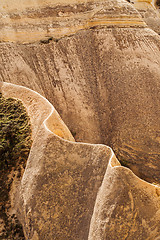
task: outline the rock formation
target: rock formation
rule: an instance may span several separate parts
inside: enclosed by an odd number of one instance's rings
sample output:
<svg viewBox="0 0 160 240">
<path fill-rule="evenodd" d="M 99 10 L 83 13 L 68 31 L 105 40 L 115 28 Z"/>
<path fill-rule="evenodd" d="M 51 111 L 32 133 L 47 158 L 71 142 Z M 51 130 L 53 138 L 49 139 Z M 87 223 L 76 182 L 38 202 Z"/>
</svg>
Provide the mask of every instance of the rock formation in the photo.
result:
<svg viewBox="0 0 160 240">
<path fill-rule="evenodd" d="M 58 39 L 63 36 L 70 35 L 75 33 L 79 30 L 93 27 L 98 26 L 107 26 L 105 27 L 118 26 L 122 27 L 133 26 L 141 27 L 145 26 L 144 22 L 140 19 L 136 11 L 128 4 L 124 1 L 115 1 L 111 0 L 107 2 L 101 0 L 99 1 L 87 1 L 82 0 L 77 2 L 72 0 L 66 4 L 66 1 L 60 0 L 62 1 L 40 0 L 37 1 L 33 0 L 29 1 L 21 0 L 16 0 L 12 1 L 8 0 L 0 5 L 1 19 L 1 25 L 0 40 L 4 41 L 23 42 L 21 43 L 34 42 L 40 40 L 43 42 L 46 42 L 52 39 Z"/>
<path fill-rule="evenodd" d="M 135 176 L 129 169 L 122 167 L 109 147 L 102 145 L 78 143 L 72 141 L 73 139 L 69 131 L 48 101 L 34 92 L 26 88 L 4 83 L 1 86 L 1 91 L 5 97 L 9 96 L 16 97 L 22 101 L 28 111 L 33 127 L 33 143 L 25 171 L 19 187 L 14 193 L 12 205 L 16 210 L 24 231 L 26 239 L 53 239 L 57 240 L 66 239 L 79 239 L 88 240 L 101 239 L 105 240 L 118 238 L 116 239 L 132 239 L 139 237 L 139 239 L 155 239 L 159 236 L 160 230 L 160 216 L 159 212 L 160 202 L 160 188 L 144 181 Z M 58 137 L 54 132 L 57 129 L 64 133 L 62 138 Z"/>
<path fill-rule="evenodd" d="M 160 14 L 159 10 L 158 1 L 146 0 L 131 0 L 133 1 L 128 0 L 132 3 L 130 4 L 134 4 L 134 7 L 138 10 L 142 17 L 149 27 L 155 31 L 159 34 L 160 34 Z"/>
<path fill-rule="evenodd" d="M 47 98 L 56 108 L 62 118 L 70 129 L 77 141 L 93 143 L 102 143 L 111 146 L 120 160 L 125 161 L 133 170 L 137 175 L 151 182 L 160 182 L 159 167 L 159 124 L 160 114 L 159 110 L 160 74 L 160 44 L 159 37 L 156 33 L 149 29 L 135 28 L 105 28 L 101 29 L 83 30 L 71 37 L 66 37 L 56 42 L 52 42 L 49 44 L 41 44 L 17 45 L 9 43 L 0 45 L 0 80 L 23 85 L 37 91 Z"/>
<path fill-rule="evenodd" d="M 104 177 L 103 182 L 97 196 L 91 223 L 90 228 L 90 232 L 88 240 L 111 240 L 115 239 L 119 240 L 124 239 L 130 240 L 135 239 L 153 239 L 158 240 L 160 236 L 159 220 L 160 210 L 160 189 L 158 186 L 157 188 L 150 184 L 141 180 L 134 175 L 129 169 L 122 167 L 117 163 L 112 163 L 112 160 L 108 167 Z"/>
<path fill-rule="evenodd" d="M 137 238 L 140 232 L 139 239 L 157 239 L 160 235 L 159 188 L 150 183 L 160 183 L 160 139 L 159 125 L 160 113 L 159 109 L 160 99 L 160 36 L 146 25 L 134 5 L 122 0 L 66 2 L 47 1 L 6 1 L 0 5 L 1 9 L 0 54 L 0 81 L 22 85 L 33 90 L 4 83 L 2 85 L 2 91 L 4 95 L 21 99 L 28 110 L 33 130 L 33 143 L 26 169 L 21 182 L 20 190 L 16 207 L 18 216 L 23 226 L 26 239 L 59 239 L 88 240 L 131 239 Z M 58 113 L 53 109 L 51 104 L 57 109 Z M 50 105 L 43 96 L 50 100 Z M 125 167 L 120 166 L 118 160 L 122 163 Z M 145 203 L 147 208 L 142 208 Z M 40 93 L 43 97 L 34 92 Z"/>
</svg>

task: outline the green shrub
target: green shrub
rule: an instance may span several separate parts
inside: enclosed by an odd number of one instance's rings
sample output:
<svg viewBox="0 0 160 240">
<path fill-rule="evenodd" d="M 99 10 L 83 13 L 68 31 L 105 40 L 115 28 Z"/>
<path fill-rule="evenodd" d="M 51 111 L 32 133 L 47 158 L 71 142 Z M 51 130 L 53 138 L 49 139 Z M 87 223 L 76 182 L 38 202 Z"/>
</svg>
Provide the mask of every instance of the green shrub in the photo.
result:
<svg viewBox="0 0 160 240">
<path fill-rule="evenodd" d="M 29 118 L 24 107 L 20 101 L 16 99 L 11 98 L 5 99 L 0 92 L 0 219 L 3 223 L 4 227 L 2 232 L 0 234 L 0 239 L 18 239 L 20 240 L 25 239 L 23 233 L 22 227 L 19 222 L 15 214 L 13 216 L 9 215 L 10 204 L 9 193 L 12 183 L 15 178 L 20 178 L 25 167 L 26 163 L 29 153 L 32 141 L 31 140 L 31 127 L 29 122 Z M 10 175 L 11 172 L 16 174 L 12 174 L 12 178 Z"/>
<path fill-rule="evenodd" d="M 20 162 L 20 161 L 25 163 L 25 162 L 28 157 L 29 150 L 31 146 L 31 130 L 29 122 L 29 119 L 26 113 L 25 109 L 20 101 L 15 99 L 10 98 L 6 99 L 2 97 L 2 93 L 0 96 L 0 140 L 1 138 L 0 147 L 0 169 L 5 170 L 9 169 L 15 166 L 16 166 L 16 164 Z"/>
</svg>

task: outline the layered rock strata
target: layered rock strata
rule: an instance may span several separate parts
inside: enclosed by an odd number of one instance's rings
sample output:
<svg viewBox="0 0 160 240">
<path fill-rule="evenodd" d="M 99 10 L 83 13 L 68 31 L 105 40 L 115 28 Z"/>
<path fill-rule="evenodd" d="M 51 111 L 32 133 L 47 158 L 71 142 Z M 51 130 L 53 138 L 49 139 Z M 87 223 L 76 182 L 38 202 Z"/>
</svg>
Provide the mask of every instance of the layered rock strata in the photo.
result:
<svg viewBox="0 0 160 240">
<path fill-rule="evenodd" d="M 26 89 L 3 84 L 2 89 L 3 93 L 9 96 L 19 96 L 28 110 L 32 123 L 34 141 L 25 173 L 22 180 L 20 193 L 16 208 L 20 219 L 23 225 L 26 238 L 33 239 L 90 239 L 96 240 L 96 236 L 104 240 L 129 237 L 128 239 L 138 238 L 137 232 L 140 232 L 139 239 L 156 239 L 160 236 L 159 223 L 159 188 L 143 181 L 136 177 L 130 170 L 119 165 L 111 149 L 103 145 L 93 145 L 81 143 L 74 143 L 74 138 L 78 141 L 99 144 L 106 144 L 113 148 L 118 158 L 124 165 L 129 167 L 138 176 L 152 183 L 160 183 L 160 151 L 160 138 L 159 125 L 160 113 L 159 109 L 160 99 L 160 37 L 145 25 L 137 11 L 128 2 L 120 1 L 68 3 L 58 2 L 38 1 L 38 9 L 35 1 L 20 1 L 6 5 L 7 1 L 2 4 L 1 15 L 0 74 L 0 81 L 24 85 L 40 93 L 49 100 L 56 108 L 72 133 L 67 128 L 51 105 L 39 95 Z M 3 43 L 6 41 L 24 43 L 28 44 Z M 146 204 L 148 214 L 142 205 Z"/>
<path fill-rule="evenodd" d="M 134 5 L 134 7 L 138 10 L 141 15 L 143 19 L 147 24 L 148 26 L 159 34 L 160 34 L 160 17 L 159 6 L 157 4 L 158 1 L 147 0 L 141 1 L 143 0 L 133 0 L 129 2 Z"/>
<path fill-rule="evenodd" d="M 31 88 L 46 96 L 59 112 L 62 118 L 70 128 L 76 140 L 91 143 L 103 143 L 112 147 L 121 161 L 128 166 L 139 176 L 151 182 L 160 182 L 159 165 L 160 153 L 159 128 L 160 110 L 159 112 L 160 98 L 160 66 L 160 42 L 159 36 L 150 29 L 125 28 L 113 28 L 109 29 L 101 29 L 83 30 L 71 37 L 67 37 L 55 42 L 48 44 L 18 45 L 0 43 L 0 80 L 24 85 Z"/>
<path fill-rule="evenodd" d="M 0 41 L 6 41 L 24 43 L 39 41 L 45 42 L 54 39 L 58 39 L 67 35 L 71 35 L 75 33 L 79 30 L 93 27 L 98 26 L 115 27 L 143 27 L 145 26 L 144 22 L 140 18 L 138 14 L 132 6 L 124 1 L 115 1 L 111 0 L 106 2 L 104 1 L 70 1 L 67 3 L 64 1 L 52 1 L 48 0 L 44 1 L 24 1 L 11 1 L 7 0 L 0 4 L 0 29 L 1 27 L 0 35 Z"/>
<path fill-rule="evenodd" d="M 101 145 L 78 143 L 65 139 L 74 140 L 59 116 L 47 122 L 55 112 L 47 100 L 46 100 L 38 94 L 26 88 L 10 84 L 4 83 L 1 86 L 1 91 L 6 96 L 18 97 L 24 104 L 28 110 L 32 123 L 33 132 L 37 133 L 33 137 L 33 143 L 25 171 L 19 188 L 15 194 L 17 197 L 13 203 L 23 227 L 26 239 L 56 239 L 54 240 L 67 239 L 101 239 L 105 240 L 112 239 L 126 239 L 126 235 L 131 239 L 137 235 L 137 228 L 139 233 L 143 233 L 139 239 L 150 239 L 158 237 L 160 232 L 160 217 L 159 213 L 160 199 L 160 188 L 151 184 L 145 182 L 137 177 L 128 169 L 120 165 L 113 152 L 108 146 Z M 64 139 L 58 136 L 51 131 L 56 124 L 66 134 Z M 37 121 L 39 122 L 37 129 Z"/>
</svg>

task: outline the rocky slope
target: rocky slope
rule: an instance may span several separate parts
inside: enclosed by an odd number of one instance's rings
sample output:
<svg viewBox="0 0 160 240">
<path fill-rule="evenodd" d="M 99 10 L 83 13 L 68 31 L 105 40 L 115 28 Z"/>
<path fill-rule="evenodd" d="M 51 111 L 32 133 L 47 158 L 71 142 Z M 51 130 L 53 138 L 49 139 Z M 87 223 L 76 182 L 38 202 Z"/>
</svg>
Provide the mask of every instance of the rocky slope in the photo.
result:
<svg viewBox="0 0 160 240">
<path fill-rule="evenodd" d="M 1 91 L 5 97 L 9 96 L 16 97 L 22 101 L 28 111 L 32 123 L 34 136 L 33 137 L 33 143 L 25 171 L 19 187 L 11 195 L 13 200 L 12 205 L 23 226 L 24 233 L 26 238 L 31 240 L 40 239 L 50 239 L 55 240 L 68 239 L 75 240 L 100 239 L 104 240 L 113 239 L 135 239 L 155 239 L 159 236 L 160 230 L 160 217 L 159 213 L 160 199 L 160 188 L 141 180 L 128 169 L 120 165 L 113 152 L 110 148 L 104 145 L 77 143 L 65 139 L 74 140 L 69 131 L 48 101 L 36 93 L 28 89 L 14 85 L 5 83 L 1 85 Z M 65 134 L 64 139 L 53 133 L 57 129 L 61 129 Z M 37 129 L 37 122 L 39 122 Z"/>
<path fill-rule="evenodd" d="M 134 0 L 130 1 L 130 0 L 128 1 L 138 10 L 141 15 L 143 19 L 149 27 L 155 31 L 160 35 L 160 7 L 158 1 L 144 0 Z"/>
<path fill-rule="evenodd" d="M 29 1 L 21 0 L 16 0 L 12 1 L 8 0 L 0 4 L 0 11 L 1 13 L 0 18 L 1 20 L 0 25 L 1 29 L 0 34 L 0 41 L 8 41 L 24 43 L 31 42 L 40 41 L 46 41 L 50 39 L 56 39 L 68 35 L 74 34 L 79 30 L 88 28 L 96 26 L 105 26 L 109 27 L 113 26 L 122 27 L 133 26 L 144 27 L 145 25 L 143 21 L 139 18 L 138 14 L 132 6 L 123 0 L 121 1 L 117 0 L 115 1 L 111 0 L 106 2 L 104 1 L 92 1 L 94 0 L 87 1 L 81 0 L 77 2 L 72 0 L 66 3 L 66 1 L 62 0 L 61 1 L 41 0 L 37 1 L 33 0 Z"/>
<path fill-rule="evenodd" d="M 1 55 L 0 60 L 0 80 L 15 83 L 23 85 L 35 90 L 48 98 L 54 105 L 67 125 L 68 125 L 76 140 L 93 143 L 103 143 L 112 147 L 117 154 L 118 158 L 130 166 L 136 174 L 151 182 L 160 182 L 159 173 L 159 120 L 160 116 L 159 107 L 160 100 L 159 96 L 160 88 L 160 45 L 159 36 L 149 29 L 130 28 L 83 30 L 71 37 L 66 37 L 56 42 L 52 42 L 49 44 L 19 45 L 1 43 L 0 48 Z"/>
<path fill-rule="evenodd" d="M 67 4 L 63 2 L 35 1 L 23 1 L 12 4 L 1 4 L 1 23 L 0 40 L 0 81 L 14 83 L 28 87 L 40 93 L 52 103 L 70 130 L 64 131 L 63 127 L 57 128 L 57 118 L 50 118 L 50 123 L 54 123 L 51 132 L 44 128 L 43 122 L 48 114 L 48 102 L 39 96 L 36 107 L 31 107 L 33 131 L 37 132 L 35 149 L 31 154 L 22 186 L 22 196 L 19 212 L 26 236 L 30 239 L 37 239 L 39 235 L 49 234 L 47 230 L 42 230 L 41 225 L 46 221 L 55 221 L 56 234 L 55 239 L 67 239 L 67 233 L 70 239 L 77 239 L 80 232 L 79 239 L 96 239 L 97 234 L 102 240 L 113 239 L 106 233 L 112 229 L 114 239 L 118 231 L 124 232 L 119 226 L 128 213 L 122 203 L 130 199 L 127 211 L 132 212 L 128 221 L 136 223 L 131 232 L 128 224 L 124 238 L 129 235 L 129 239 L 138 238 L 135 232 L 139 224 L 142 231 L 139 239 L 153 239 L 159 236 L 159 193 L 156 187 L 139 179 L 128 169 L 116 166 L 110 171 L 108 167 L 112 157 L 112 151 L 104 145 L 73 144 L 74 138 L 78 142 L 82 142 L 107 145 L 113 149 L 119 161 L 124 165 L 128 167 L 139 177 L 151 183 L 160 183 L 160 138 L 159 125 L 160 113 L 159 109 L 160 99 L 160 36 L 152 30 L 148 28 L 138 13 L 132 5 L 123 0 L 115 1 L 105 1 L 71 2 Z M 74 221 L 73 212 L 69 212 L 69 200 L 67 200 L 64 211 L 70 217 L 66 220 L 62 212 L 61 206 L 74 190 L 79 197 L 74 210 L 79 203 L 80 208 L 76 216 L 83 216 L 78 226 Z M 52 220 L 43 212 L 43 221 L 39 210 L 43 201 L 49 201 L 46 212 L 53 203 L 51 192 L 57 200 L 57 207 L 50 213 Z M 27 193 L 30 188 L 30 173 L 35 181 L 36 191 L 42 198 L 36 199 L 37 195 L 30 194 L 27 199 Z M 26 100 L 30 91 L 22 89 L 20 97 L 29 106 L 32 102 L 33 95 Z M 136 210 L 145 203 L 148 210 L 153 204 L 154 208 L 145 215 L 144 211 Z M 113 209 L 108 207 L 111 205 L 107 195 L 112 192 L 111 200 L 116 199 Z M 107 188 L 96 194 L 103 181 Z M 56 179 L 62 179 L 62 187 L 55 185 Z M 115 217 L 119 223 L 116 228 L 112 228 Z M 94 173 L 92 184 L 88 186 L 89 177 Z M 65 141 L 56 137 L 52 132 L 72 142 Z M 61 172 L 57 177 L 53 165 Z M 43 183 L 44 189 L 38 187 L 37 182 Z M 34 206 L 36 211 L 29 207 L 24 210 L 24 206 Z M 113 169 L 113 183 L 109 179 Z M 52 191 L 61 187 L 60 193 L 56 190 L 54 195 Z M 136 198 L 138 191 L 141 195 L 140 200 Z M 97 211 L 99 215 L 99 222 L 96 222 Z M 53 180 L 52 185 L 49 180 L 51 174 Z M 106 170 L 110 173 L 104 178 Z M 12 95 L 8 88 L 5 92 Z M 49 164 L 52 157 L 54 164 Z M 50 222 L 45 228 L 50 229 Z M 79 172 L 81 177 L 73 174 Z M 91 206 L 85 205 L 86 200 Z M 64 229 L 63 234 L 58 228 Z M 19 95 L 19 89 L 14 96 Z M 38 101 L 45 102 L 43 106 Z M 46 169 L 40 175 L 41 169 Z M 58 150 L 53 151 L 54 145 Z M 75 226 L 70 233 L 71 226 Z M 63 195 L 67 198 L 61 200 Z M 110 224 L 106 226 L 109 218 Z M 122 179 L 121 184 L 117 179 Z M 76 186 L 81 186 L 80 191 Z M 51 172 L 47 171 L 51 166 Z M 141 221 L 144 215 L 145 221 Z M 89 228 L 92 217 L 90 232 Z M 35 151 L 39 154 L 37 158 Z M 44 111 L 46 115 L 42 117 Z M 125 184 L 130 182 L 130 186 Z M 99 198 L 104 200 L 99 202 Z"/>
</svg>

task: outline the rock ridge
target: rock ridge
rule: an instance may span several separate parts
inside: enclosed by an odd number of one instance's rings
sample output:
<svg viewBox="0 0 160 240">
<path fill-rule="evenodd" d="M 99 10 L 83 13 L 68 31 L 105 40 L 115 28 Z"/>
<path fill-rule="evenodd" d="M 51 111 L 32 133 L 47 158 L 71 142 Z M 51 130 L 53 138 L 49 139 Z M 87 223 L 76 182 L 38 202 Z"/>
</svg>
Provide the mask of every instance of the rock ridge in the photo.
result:
<svg viewBox="0 0 160 240">
<path fill-rule="evenodd" d="M 97 238 L 101 240 L 126 239 L 126 235 L 130 239 L 152 239 L 158 237 L 160 232 L 160 217 L 159 213 L 160 199 L 160 188 L 144 181 L 133 174 L 131 170 L 121 166 L 110 147 L 98 144 L 88 144 L 73 142 L 70 135 L 63 123 L 61 126 L 67 133 L 71 142 L 55 135 L 49 130 L 51 121 L 47 127 L 46 121 L 46 117 L 50 115 L 50 105 L 45 99 L 38 94 L 26 88 L 11 84 L 4 83 L 0 85 L 2 93 L 6 96 L 11 95 L 16 97 L 22 101 L 28 110 L 29 115 L 34 129 L 34 125 L 38 119 L 40 123 L 36 132 L 26 168 L 20 185 L 19 196 L 14 204 L 19 218 L 22 224 L 26 239 L 34 240 L 37 239 L 53 239 L 58 240 L 62 239 L 93 240 Z M 49 106 L 49 112 L 44 112 L 42 105 L 46 102 L 45 107 Z M 52 127 L 54 124 L 54 119 L 52 119 Z M 38 116 L 34 114 L 38 111 Z"/>
<path fill-rule="evenodd" d="M 17 6 L 17 4 L 13 5 L 13 3 L 7 5 L 8 1 L 5 3 L 0 5 L 1 9 L 0 22 L 1 31 L 0 32 L 0 41 L 4 42 L 7 41 L 12 42 L 25 43 L 34 42 L 51 38 L 58 39 L 65 36 L 75 34 L 78 30 L 86 29 L 98 26 L 113 27 L 144 27 L 146 26 L 142 19 L 136 10 L 129 4 L 124 0 L 116 0 L 116 2 L 112 0 L 106 2 L 104 1 L 87 1 L 71 2 L 73 1 L 67 3 L 63 1 L 52 3 L 48 0 L 43 2 L 37 6 L 34 1 L 31 1 L 31 6 L 27 1 L 22 1 L 22 9 L 20 8 L 21 4 Z"/>
</svg>

